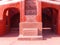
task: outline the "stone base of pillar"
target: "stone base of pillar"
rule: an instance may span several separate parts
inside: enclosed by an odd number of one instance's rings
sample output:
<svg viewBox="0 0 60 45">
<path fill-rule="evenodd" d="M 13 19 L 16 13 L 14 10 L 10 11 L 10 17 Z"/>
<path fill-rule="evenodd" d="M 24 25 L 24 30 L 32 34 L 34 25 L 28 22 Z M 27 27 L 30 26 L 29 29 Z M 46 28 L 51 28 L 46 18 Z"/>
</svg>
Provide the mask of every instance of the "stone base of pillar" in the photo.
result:
<svg viewBox="0 0 60 45">
<path fill-rule="evenodd" d="M 42 35 L 42 23 L 38 22 L 24 22 L 20 23 L 20 28 L 21 26 L 20 31 L 18 39 L 23 40 L 27 40 L 38 39 L 42 39 L 43 38 Z"/>
<path fill-rule="evenodd" d="M 18 40 L 43 40 L 43 36 L 42 35 L 38 36 L 25 36 L 19 35 Z"/>
</svg>

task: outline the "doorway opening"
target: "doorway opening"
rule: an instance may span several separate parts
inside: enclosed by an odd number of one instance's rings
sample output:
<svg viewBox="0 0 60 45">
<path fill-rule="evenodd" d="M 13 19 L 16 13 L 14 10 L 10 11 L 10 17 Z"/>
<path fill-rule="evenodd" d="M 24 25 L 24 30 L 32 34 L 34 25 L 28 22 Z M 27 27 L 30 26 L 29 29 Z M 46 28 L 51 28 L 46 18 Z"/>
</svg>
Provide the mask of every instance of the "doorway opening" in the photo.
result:
<svg viewBox="0 0 60 45">
<path fill-rule="evenodd" d="M 9 8 L 5 9 L 6 21 L 6 27 L 7 33 L 8 31 L 11 35 L 12 33 L 12 36 L 18 36 L 19 34 L 19 29 L 20 17 L 20 10 L 19 12 L 18 8 L 10 7 L 12 8 Z"/>
<path fill-rule="evenodd" d="M 47 8 L 42 8 L 42 23 L 43 35 L 53 34 L 57 34 L 56 33 L 57 22 L 58 10 L 57 9 L 50 7 L 45 7 Z"/>
</svg>

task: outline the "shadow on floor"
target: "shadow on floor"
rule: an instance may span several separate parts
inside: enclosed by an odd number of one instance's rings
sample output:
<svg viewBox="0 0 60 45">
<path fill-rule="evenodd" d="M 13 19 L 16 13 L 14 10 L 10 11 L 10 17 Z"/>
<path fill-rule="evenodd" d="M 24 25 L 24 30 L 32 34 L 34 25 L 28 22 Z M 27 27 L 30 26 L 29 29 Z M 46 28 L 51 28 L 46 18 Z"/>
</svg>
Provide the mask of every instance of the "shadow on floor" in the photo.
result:
<svg viewBox="0 0 60 45">
<path fill-rule="evenodd" d="M 56 34 L 55 32 L 51 32 L 51 30 L 43 30 L 43 40 L 52 39 L 50 38 L 56 37 L 60 37 L 60 35 Z"/>
</svg>

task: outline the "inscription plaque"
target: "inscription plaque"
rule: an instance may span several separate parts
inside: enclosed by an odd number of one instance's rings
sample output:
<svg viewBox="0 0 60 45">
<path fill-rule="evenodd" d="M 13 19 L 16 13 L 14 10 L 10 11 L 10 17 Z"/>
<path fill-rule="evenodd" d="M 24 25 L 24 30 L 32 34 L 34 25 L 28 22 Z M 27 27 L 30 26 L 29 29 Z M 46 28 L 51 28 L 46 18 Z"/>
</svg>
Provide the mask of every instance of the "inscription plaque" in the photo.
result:
<svg viewBox="0 0 60 45">
<path fill-rule="evenodd" d="M 25 15 L 37 15 L 37 11 L 36 0 L 26 0 L 25 3 Z"/>
</svg>

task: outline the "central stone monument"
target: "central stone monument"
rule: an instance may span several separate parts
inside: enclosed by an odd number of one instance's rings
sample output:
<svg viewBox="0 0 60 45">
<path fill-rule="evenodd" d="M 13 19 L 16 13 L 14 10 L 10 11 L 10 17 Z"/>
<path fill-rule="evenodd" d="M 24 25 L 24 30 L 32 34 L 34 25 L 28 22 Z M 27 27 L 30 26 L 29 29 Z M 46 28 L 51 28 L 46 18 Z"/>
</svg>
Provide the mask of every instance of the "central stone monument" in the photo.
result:
<svg viewBox="0 0 60 45">
<path fill-rule="evenodd" d="M 21 17 L 20 20 L 21 20 L 20 23 L 20 32 L 19 39 L 33 39 L 40 38 L 41 40 L 42 36 L 42 25 L 40 17 L 40 14 L 38 14 L 39 10 L 38 9 L 38 1 L 36 0 L 25 0 L 23 4 L 23 7 L 25 7 L 21 10 L 24 10 L 22 15 L 19 17 Z M 38 20 L 39 20 L 39 21 L 38 22 Z"/>
</svg>

